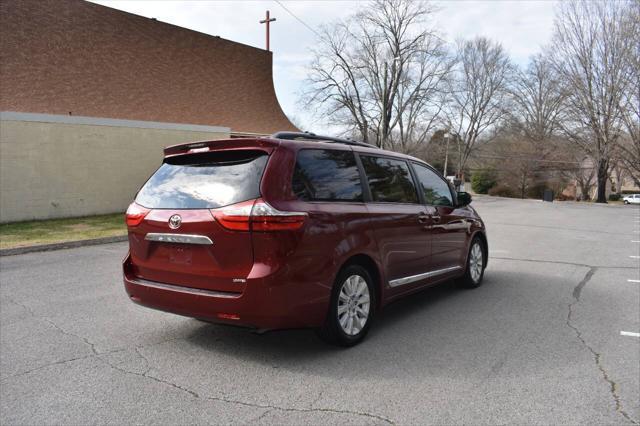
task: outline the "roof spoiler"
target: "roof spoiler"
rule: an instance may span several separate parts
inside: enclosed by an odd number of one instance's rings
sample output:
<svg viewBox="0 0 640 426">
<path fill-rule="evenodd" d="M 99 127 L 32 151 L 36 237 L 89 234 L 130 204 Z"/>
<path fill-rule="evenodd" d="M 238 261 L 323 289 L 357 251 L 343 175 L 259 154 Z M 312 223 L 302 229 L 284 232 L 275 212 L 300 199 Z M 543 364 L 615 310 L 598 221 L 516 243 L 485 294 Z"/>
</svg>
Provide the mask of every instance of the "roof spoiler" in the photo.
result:
<svg viewBox="0 0 640 426">
<path fill-rule="evenodd" d="M 267 139 L 259 138 L 237 138 L 235 139 L 224 139 L 216 140 L 200 141 L 178 144 L 166 147 L 163 152 L 165 157 L 169 156 L 202 152 L 207 152 L 213 149 L 255 148 L 270 149 L 277 145 L 277 141 L 271 141 Z"/>
</svg>

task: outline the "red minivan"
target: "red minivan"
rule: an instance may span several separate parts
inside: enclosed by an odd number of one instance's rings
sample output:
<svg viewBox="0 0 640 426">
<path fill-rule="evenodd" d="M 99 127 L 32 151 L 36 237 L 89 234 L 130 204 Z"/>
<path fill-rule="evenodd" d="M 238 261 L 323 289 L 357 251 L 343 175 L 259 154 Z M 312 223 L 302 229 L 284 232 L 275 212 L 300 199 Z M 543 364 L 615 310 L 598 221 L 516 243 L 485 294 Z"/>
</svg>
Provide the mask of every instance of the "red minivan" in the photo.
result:
<svg viewBox="0 0 640 426">
<path fill-rule="evenodd" d="M 442 281 L 456 279 L 466 288 L 480 286 L 489 255 L 484 225 L 466 193 L 457 193 L 437 171 L 417 158 L 382 150 L 363 143 L 305 133 L 280 132 L 269 138 L 248 138 L 188 143 L 165 148 L 163 163 L 141 189 L 126 212 L 130 250 L 123 264 L 125 289 L 133 302 L 152 308 L 213 322 L 240 325 L 262 330 L 305 327 L 316 328 L 324 339 L 347 347 L 364 339 L 376 312 L 391 301 Z"/>
</svg>

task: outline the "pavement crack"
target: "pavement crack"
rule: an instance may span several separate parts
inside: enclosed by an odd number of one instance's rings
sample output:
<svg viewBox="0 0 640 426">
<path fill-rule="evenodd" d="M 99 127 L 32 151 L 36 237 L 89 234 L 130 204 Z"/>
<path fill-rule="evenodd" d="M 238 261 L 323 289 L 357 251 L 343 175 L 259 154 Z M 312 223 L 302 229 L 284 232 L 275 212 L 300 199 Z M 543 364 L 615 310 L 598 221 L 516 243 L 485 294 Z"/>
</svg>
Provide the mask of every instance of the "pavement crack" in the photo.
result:
<svg viewBox="0 0 640 426">
<path fill-rule="evenodd" d="M 306 408 L 286 407 L 275 405 L 252 403 L 233 399 L 216 397 L 204 397 L 207 399 L 216 401 L 236 404 L 250 407 L 268 409 L 270 412 L 274 410 L 288 412 L 303 412 L 307 413 L 318 412 L 345 414 L 360 416 L 378 420 L 392 425 L 396 425 L 392 420 L 384 416 L 370 413 L 362 411 L 348 410 L 321 407 L 315 408 Z"/>
<path fill-rule="evenodd" d="M 136 348 L 135 352 L 139 356 L 147 363 L 147 370 L 141 373 L 130 371 L 115 365 L 102 358 L 97 357 L 107 365 L 116 370 L 125 374 L 132 375 L 152 380 L 171 387 L 188 394 L 194 398 L 233 404 L 240 405 L 248 407 L 264 409 L 266 410 L 257 420 L 274 410 L 286 412 L 299 412 L 308 413 L 319 412 L 345 414 L 360 416 L 381 421 L 392 425 L 396 424 L 392 420 L 384 416 L 363 411 L 349 410 L 322 407 L 314 408 L 302 408 L 281 406 L 277 405 L 254 403 L 226 397 L 201 396 L 197 392 L 173 382 L 154 376 L 149 374 L 150 369 L 148 359 Z"/>
<path fill-rule="evenodd" d="M 94 355 L 98 355 L 102 354 L 96 349 L 96 344 L 93 343 L 88 339 L 84 337 L 70 332 L 66 330 L 50 319 L 36 314 L 31 308 L 10 298 L 7 298 L 10 302 L 14 304 L 23 308 L 27 312 L 34 318 L 45 322 L 49 324 L 61 333 L 69 336 L 74 337 L 82 341 L 89 346 L 92 351 Z"/>
<path fill-rule="evenodd" d="M 62 365 L 76 361 L 92 358 L 96 356 L 96 355 L 92 353 L 87 355 L 64 359 L 52 362 L 24 371 L 11 375 L 1 378 L 0 382 L 4 382 L 8 380 L 24 376 L 34 372 L 54 366 L 58 365 Z M 109 351 L 100 353 L 102 355 L 116 353 L 125 351 L 125 349 L 117 349 Z"/>
<path fill-rule="evenodd" d="M 75 361 L 89 358 L 95 356 L 92 354 L 88 355 L 61 360 L 45 364 L 22 372 L 4 377 L 0 381 L 4 382 L 4 381 L 24 376 L 29 374 L 52 366 L 66 364 Z"/>
<path fill-rule="evenodd" d="M 148 374 L 151 369 L 148 362 L 147 358 L 142 355 L 136 348 L 135 353 L 144 360 L 147 364 L 147 370 L 141 373 L 136 372 L 125 369 L 113 364 L 107 360 L 100 357 L 97 358 L 105 364 L 113 369 L 118 371 L 124 374 L 137 376 L 149 379 L 157 382 L 162 384 L 170 386 L 176 389 L 189 394 L 190 395 L 195 398 L 200 398 L 200 395 L 194 391 L 191 390 L 172 382 L 165 380 L 159 378 Z"/>
<path fill-rule="evenodd" d="M 578 339 L 582 344 L 593 356 L 595 364 L 602 376 L 609 386 L 609 391 L 615 403 L 615 410 L 622 415 L 625 419 L 633 424 L 639 423 L 629 415 L 623 408 L 621 399 L 618 390 L 618 385 L 609 375 L 604 366 L 602 360 L 602 354 L 598 353 L 593 347 L 588 344 L 578 327 L 573 324 L 572 321 L 575 306 L 580 303 L 580 299 L 582 291 L 592 278 L 599 268 L 591 266 L 583 278 L 574 288 L 572 294 L 573 300 L 568 306 L 568 312 L 566 321 L 566 325 L 574 331 Z"/>
<path fill-rule="evenodd" d="M 516 261 L 535 263 L 553 264 L 562 265 L 581 267 L 587 268 L 606 269 L 637 269 L 636 267 L 624 266 L 617 266 L 595 265 L 590 265 L 581 263 L 564 261 L 559 261 L 539 259 L 533 259 L 517 258 L 505 257 L 491 256 L 490 259 Z"/>
</svg>

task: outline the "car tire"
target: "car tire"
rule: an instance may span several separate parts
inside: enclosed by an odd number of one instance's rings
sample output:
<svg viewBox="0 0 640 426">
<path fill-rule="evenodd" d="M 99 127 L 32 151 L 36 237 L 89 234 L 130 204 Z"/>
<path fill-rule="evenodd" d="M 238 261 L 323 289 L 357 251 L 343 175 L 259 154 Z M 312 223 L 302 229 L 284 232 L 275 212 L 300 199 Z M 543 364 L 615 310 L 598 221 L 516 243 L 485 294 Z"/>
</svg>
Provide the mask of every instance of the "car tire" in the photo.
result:
<svg viewBox="0 0 640 426">
<path fill-rule="evenodd" d="M 318 335 L 328 343 L 346 347 L 354 346 L 364 339 L 372 323 L 376 304 L 373 281 L 367 269 L 359 265 L 349 265 L 341 270 L 336 278 L 332 291 L 329 309 L 324 324 L 318 331 Z"/>
<path fill-rule="evenodd" d="M 628 205 L 629 203 L 626 199 L 624 202 L 625 205 Z"/>
<path fill-rule="evenodd" d="M 486 264 L 486 257 L 487 255 L 485 247 L 482 241 L 479 237 L 475 237 L 470 244 L 466 263 L 465 274 L 460 278 L 458 282 L 461 287 L 471 289 L 479 287 L 482 283 Z"/>
</svg>

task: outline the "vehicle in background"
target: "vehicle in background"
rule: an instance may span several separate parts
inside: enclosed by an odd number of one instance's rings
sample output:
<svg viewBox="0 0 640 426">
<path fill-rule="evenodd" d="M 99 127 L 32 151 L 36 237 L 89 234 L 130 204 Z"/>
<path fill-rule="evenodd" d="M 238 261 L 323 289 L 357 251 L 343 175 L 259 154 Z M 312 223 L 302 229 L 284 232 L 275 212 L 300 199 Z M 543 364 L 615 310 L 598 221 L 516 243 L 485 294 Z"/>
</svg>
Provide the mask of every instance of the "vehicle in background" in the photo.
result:
<svg viewBox="0 0 640 426">
<path fill-rule="evenodd" d="M 456 279 L 467 288 L 480 286 L 489 255 L 484 223 L 470 204 L 470 194 L 457 192 L 435 169 L 417 158 L 382 150 L 363 143 L 303 133 L 280 133 L 266 138 L 251 138 L 188 143 L 165 148 L 163 163 L 137 194 L 126 215 L 130 250 L 123 264 L 125 289 L 133 302 L 152 308 L 213 322 L 248 326 L 259 330 L 304 327 L 316 328 L 324 339 L 347 347 L 363 340 L 377 311 L 394 300 L 446 280 Z"/>
<path fill-rule="evenodd" d="M 640 204 L 640 194 L 630 194 L 632 195 L 627 195 L 623 197 L 623 200 L 624 204 Z"/>
</svg>

